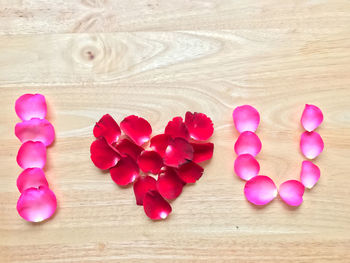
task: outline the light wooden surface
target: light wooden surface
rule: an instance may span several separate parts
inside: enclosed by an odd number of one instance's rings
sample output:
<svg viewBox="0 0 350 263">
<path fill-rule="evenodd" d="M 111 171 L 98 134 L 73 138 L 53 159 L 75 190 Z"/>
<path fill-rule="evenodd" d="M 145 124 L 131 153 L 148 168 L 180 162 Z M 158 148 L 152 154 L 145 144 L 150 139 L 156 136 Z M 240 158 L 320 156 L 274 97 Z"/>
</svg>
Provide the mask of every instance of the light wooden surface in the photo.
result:
<svg viewBox="0 0 350 263">
<path fill-rule="evenodd" d="M 132 1 L 128 0 L 38 1 L 0 0 L 0 167 L 0 261 L 28 263 L 107 262 L 350 262 L 350 184 L 349 167 L 350 145 L 350 1 L 344 0 L 256 0 L 234 1 L 224 0 Z M 89 153 L 93 125 L 104 113 L 110 113 L 119 121 L 129 114 L 137 114 L 150 120 L 156 134 L 162 131 L 168 121 L 175 115 L 183 115 L 187 110 L 203 112 L 211 116 L 215 124 L 215 156 L 205 168 L 205 174 L 197 184 L 186 188 L 181 196 L 172 203 L 174 213 L 164 222 L 151 222 L 135 204 L 132 188 L 121 189 L 91 164 Z M 245 184 L 233 175 L 234 145 L 237 135 L 233 128 L 231 113 L 235 106 L 250 103 L 260 111 L 262 119 L 258 132 L 264 147 L 259 157 L 262 173 L 270 176 L 279 184 L 285 180 L 298 178 L 302 159 L 298 146 L 301 129 L 299 119 L 305 102 L 320 106 L 326 117 L 319 131 L 325 142 L 325 150 L 316 161 L 323 174 L 315 189 L 305 192 L 304 202 L 300 208 L 290 209 L 278 199 L 263 209 L 258 209 L 246 202 L 242 190 Z M 15 207 L 19 195 L 15 182 L 20 171 L 15 159 L 20 143 L 14 135 L 14 124 L 19 121 L 14 112 L 14 99 L 26 92 L 45 94 L 49 104 L 49 118 L 54 124 L 57 134 L 56 142 L 48 151 L 47 177 L 58 198 L 59 208 L 54 219 L 36 225 L 27 223 L 18 216 Z"/>
</svg>

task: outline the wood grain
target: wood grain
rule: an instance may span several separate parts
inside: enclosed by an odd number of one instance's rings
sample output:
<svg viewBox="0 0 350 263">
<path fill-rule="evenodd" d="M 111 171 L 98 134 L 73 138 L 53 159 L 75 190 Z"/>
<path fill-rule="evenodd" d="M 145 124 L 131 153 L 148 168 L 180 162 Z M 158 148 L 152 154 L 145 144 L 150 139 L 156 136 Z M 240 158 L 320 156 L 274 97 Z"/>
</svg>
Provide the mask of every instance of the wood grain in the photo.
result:
<svg viewBox="0 0 350 263">
<path fill-rule="evenodd" d="M 348 172 L 350 149 L 350 2 L 345 0 L 229 1 L 119 1 L 0 1 L 0 162 L 0 262 L 52 263 L 71 262 L 325 262 L 350 262 L 350 183 Z M 143 116 L 151 122 L 155 134 L 162 132 L 167 122 L 175 115 L 183 115 L 187 110 L 205 112 L 215 122 L 215 133 L 212 140 L 215 144 L 214 158 L 206 165 L 204 177 L 195 185 L 186 187 L 182 195 L 172 203 L 173 213 L 165 222 L 153 222 L 146 217 L 141 207 L 136 207 L 132 189 L 118 188 L 107 175 L 94 168 L 89 156 L 93 124 L 105 113 L 110 113 L 119 121 L 131 113 Z M 298 146 L 301 129 L 299 119 L 305 103 L 313 103 L 322 108 L 326 118 L 319 130 L 325 142 L 325 150 L 316 161 L 322 172 L 322 177 L 315 188 L 305 193 L 303 206 L 293 210 L 277 199 L 263 209 L 257 209 L 246 201 L 242 192 L 244 184 L 233 175 L 233 146 L 237 136 L 231 120 L 232 108 L 245 103 L 252 104 L 259 110 L 262 118 L 258 133 L 264 146 L 259 158 L 262 173 L 271 176 L 278 185 L 285 180 L 298 178 L 302 159 Z M 53 219 L 39 224 L 29 224 L 18 216 L 15 207 L 19 195 L 15 182 L 20 171 L 15 159 L 20 144 L 13 132 L 15 123 L 19 121 L 14 111 L 14 101 L 25 92 L 45 94 L 49 104 L 49 118 L 56 128 L 57 136 L 55 143 L 48 151 L 49 158 L 46 172 L 49 181 L 59 200 L 59 209 Z"/>
</svg>

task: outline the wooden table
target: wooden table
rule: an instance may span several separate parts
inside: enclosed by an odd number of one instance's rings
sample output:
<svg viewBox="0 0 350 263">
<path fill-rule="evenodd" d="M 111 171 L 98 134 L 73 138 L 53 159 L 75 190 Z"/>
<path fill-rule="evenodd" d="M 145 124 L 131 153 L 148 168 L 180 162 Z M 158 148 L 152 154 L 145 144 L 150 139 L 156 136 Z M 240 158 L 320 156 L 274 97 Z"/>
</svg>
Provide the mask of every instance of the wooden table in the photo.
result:
<svg viewBox="0 0 350 263">
<path fill-rule="evenodd" d="M 345 0 L 266 0 L 227 1 L 223 0 L 133 1 L 122 0 L 42 1 L 6 1 L 0 1 L 0 103 L 1 107 L 0 130 L 0 261 L 33 263 L 98 262 L 350 262 L 350 178 L 349 173 L 350 141 L 350 2 Z M 186 187 L 182 195 L 172 203 L 173 213 L 166 221 L 153 222 L 145 216 L 142 207 L 136 207 L 132 188 L 121 189 L 114 184 L 108 175 L 94 167 L 89 156 L 93 125 L 103 114 L 110 113 L 119 121 L 129 114 L 139 115 L 151 121 L 155 134 L 161 133 L 169 120 L 176 115 L 184 115 L 187 110 L 207 113 L 215 122 L 215 133 L 212 140 L 215 144 L 214 158 L 205 167 L 205 174 L 196 185 Z M 278 185 L 286 179 L 298 179 L 303 158 L 299 151 L 299 138 L 302 131 L 299 121 L 305 103 L 316 104 L 324 111 L 325 119 L 319 131 L 325 142 L 325 150 L 316 161 L 323 174 L 315 188 L 306 192 L 302 206 L 296 209 L 289 208 L 278 198 L 261 210 L 247 203 L 243 194 L 244 183 L 233 174 L 234 144 L 238 133 L 234 131 L 231 114 L 234 107 L 243 104 L 253 104 L 261 112 L 261 124 L 257 132 L 263 143 L 263 150 L 258 157 L 262 173 L 271 176 Z M 49 102 L 49 119 L 54 124 L 57 134 L 56 142 L 48 151 L 49 158 L 46 173 L 59 202 L 59 209 L 52 220 L 38 224 L 28 223 L 19 217 L 15 208 L 19 195 L 15 183 L 20 170 L 15 161 L 20 144 L 14 134 L 14 124 L 19 121 L 14 111 L 14 102 L 22 93 L 43 93 Z"/>
</svg>

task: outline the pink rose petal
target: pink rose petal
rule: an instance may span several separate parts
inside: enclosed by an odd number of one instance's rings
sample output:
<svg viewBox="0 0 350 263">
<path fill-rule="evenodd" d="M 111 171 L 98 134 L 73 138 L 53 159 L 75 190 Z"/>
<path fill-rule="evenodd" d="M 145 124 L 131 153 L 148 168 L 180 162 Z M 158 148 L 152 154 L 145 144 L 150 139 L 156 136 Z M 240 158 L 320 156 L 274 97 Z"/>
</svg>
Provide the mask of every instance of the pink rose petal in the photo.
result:
<svg viewBox="0 0 350 263">
<path fill-rule="evenodd" d="M 133 115 L 131 115 L 127 117 L 120 123 L 120 126 L 124 133 L 130 138 L 138 145 L 140 146 L 149 141 L 151 133 L 152 133 L 152 129 L 149 123 L 144 119 L 140 117 Z"/>
<path fill-rule="evenodd" d="M 189 160 L 192 160 L 193 156 L 193 148 L 190 143 L 188 143 L 185 139 L 181 138 L 176 138 L 170 142 L 166 149 L 164 157 L 164 163 L 168 166 L 177 167 L 183 164 Z"/>
<path fill-rule="evenodd" d="M 213 154 L 214 146 L 214 144 L 209 142 L 210 143 L 191 143 L 192 146 L 194 151 L 193 155 L 193 159 L 192 161 L 197 163 L 201 162 L 206 161 L 212 158 Z"/>
<path fill-rule="evenodd" d="M 49 218 L 53 215 L 57 207 L 57 201 L 55 195 L 48 187 L 44 186 L 40 186 L 39 188 L 30 188 L 23 191 L 17 203 L 17 210 L 20 216 L 26 220 L 32 222 L 40 222 Z"/>
<path fill-rule="evenodd" d="M 236 142 L 234 147 L 237 155 L 246 154 L 250 154 L 254 156 L 254 157 L 261 151 L 262 145 L 260 140 L 256 134 L 250 131 L 246 131 L 241 133 Z"/>
<path fill-rule="evenodd" d="M 22 143 L 29 141 L 38 141 L 42 142 L 45 146 L 49 146 L 53 141 L 55 136 L 55 133 L 54 128 L 50 122 L 45 119 L 43 119 L 33 118 L 33 119 L 19 123 L 16 124 L 15 129 L 15 134 L 19 139 Z"/>
<path fill-rule="evenodd" d="M 38 142 L 28 141 L 23 144 L 22 145 L 19 150 L 17 156 L 17 162 L 20 167 L 24 169 L 31 168 L 42 168 L 45 166 L 46 160 L 46 149 L 45 145 L 41 142 Z"/>
<path fill-rule="evenodd" d="M 318 166 L 314 164 L 310 161 L 303 161 L 302 166 L 300 177 L 302 183 L 306 188 L 310 189 L 316 184 L 320 177 L 320 170 Z"/>
<path fill-rule="evenodd" d="M 157 188 L 160 194 L 165 198 L 171 200 L 176 198 L 181 194 L 183 187 L 184 183 L 179 177 L 175 169 L 170 167 L 165 167 L 160 173 L 158 177 L 157 184 Z"/>
<path fill-rule="evenodd" d="M 324 146 L 324 143 L 321 137 L 318 133 L 314 131 L 312 132 L 308 132 L 306 131 L 301 135 L 300 146 L 301 151 L 305 157 L 309 159 L 313 159 L 317 157 L 323 150 Z"/>
<path fill-rule="evenodd" d="M 214 131 L 213 124 L 210 118 L 208 117 L 204 114 L 195 112 L 196 113 L 187 112 L 185 118 L 185 123 L 188 129 L 191 138 L 195 140 L 197 140 L 204 141 L 209 139 L 212 135 Z"/>
<path fill-rule="evenodd" d="M 113 146 L 122 157 L 130 156 L 132 158 L 136 161 L 144 149 L 140 146 L 137 145 L 133 142 L 127 139 L 121 139 L 116 145 L 114 142 Z"/>
<path fill-rule="evenodd" d="M 164 158 L 165 152 L 170 142 L 172 142 L 172 138 L 170 135 L 166 134 L 162 134 L 152 137 L 152 139 L 150 141 L 150 147 L 159 154 Z"/>
<path fill-rule="evenodd" d="M 119 138 L 121 134 L 121 131 L 119 126 L 115 120 L 108 114 L 105 114 L 95 125 L 93 131 L 93 133 L 96 138 L 100 138 L 104 137 L 108 144 L 112 144 L 118 141 Z"/>
<path fill-rule="evenodd" d="M 236 107 L 234 111 L 233 112 L 233 116 L 234 124 L 237 130 L 241 133 L 247 131 L 255 132 L 259 124 L 260 120 L 260 116 L 257 110 L 253 107 L 249 105 L 245 105 L 237 107 Z"/>
<path fill-rule="evenodd" d="M 119 154 L 110 147 L 107 143 L 104 138 L 103 138 L 95 140 L 91 145 L 90 150 L 91 155 L 91 159 L 95 166 L 101 169 L 108 169 L 116 165 L 120 158 L 121 158 Z"/>
<path fill-rule="evenodd" d="M 42 169 L 40 168 L 27 168 L 18 176 L 17 181 L 17 186 L 18 190 L 22 193 L 25 190 L 29 188 L 37 188 L 40 186 L 44 186 L 48 187 L 49 186 L 44 173 Z"/>
<path fill-rule="evenodd" d="M 178 170 L 178 175 L 181 180 L 186 183 L 194 183 L 201 178 L 202 174 L 203 174 L 204 170 L 201 166 L 193 162 L 189 162 L 180 166 Z"/>
<path fill-rule="evenodd" d="M 301 123 L 305 130 L 310 132 L 314 130 L 322 123 L 323 119 L 323 114 L 322 112 L 317 106 L 313 105 L 306 104 L 301 118 Z"/>
<path fill-rule="evenodd" d="M 241 154 L 243 155 L 239 155 L 235 161 L 234 165 L 234 169 L 237 176 L 244 180 L 249 180 L 254 177 L 257 176 L 260 170 L 260 166 L 258 162 L 255 158 L 255 157 L 249 154 Z"/>
<path fill-rule="evenodd" d="M 146 193 L 151 190 L 157 190 L 156 184 L 156 180 L 153 177 L 149 176 L 141 176 L 137 179 L 136 179 L 133 185 L 133 188 L 136 199 L 136 204 L 139 205 L 143 205 L 143 200 Z"/>
<path fill-rule="evenodd" d="M 44 96 L 40 94 L 24 94 L 16 100 L 15 106 L 15 110 L 18 116 L 21 120 L 29 120 L 33 118 L 36 118 L 43 119 L 46 117 L 47 109 L 46 101 Z"/>
<path fill-rule="evenodd" d="M 147 216 L 153 220 L 158 220 L 165 219 L 170 214 L 172 210 L 170 204 L 156 191 L 148 191 L 145 196 L 143 202 L 144 210 Z"/>
<path fill-rule="evenodd" d="M 124 186 L 129 184 L 133 182 L 138 178 L 139 174 L 139 168 L 136 162 L 130 157 L 122 157 L 115 166 L 110 169 L 110 174 L 112 179 L 117 185 Z"/>
<path fill-rule="evenodd" d="M 182 139 L 188 140 L 189 138 L 189 132 L 184 122 L 183 121 L 182 117 L 176 117 L 171 120 L 173 121 L 169 121 L 165 129 L 165 131 L 164 133 L 173 137 L 174 138 L 184 138 Z"/>
<path fill-rule="evenodd" d="M 296 180 L 288 180 L 281 184 L 279 188 L 279 194 L 283 201 L 287 204 L 291 206 L 299 206 L 303 201 L 303 196 L 305 188 L 303 184 Z"/>
<path fill-rule="evenodd" d="M 154 174 L 158 174 L 163 165 L 163 161 L 162 157 L 156 152 L 154 151 L 145 151 L 139 156 L 138 160 L 138 164 L 140 168 L 143 172 L 147 173 L 149 172 Z"/>
<path fill-rule="evenodd" d="M 244 190 L 244 193 L 248 201 L 256 205 L 265 205 L 272 201 L 277 195 L 277 188 L 273 181 L 269 177 L 265 176 L 256 176 L 246 182 Z"/>
</svg>

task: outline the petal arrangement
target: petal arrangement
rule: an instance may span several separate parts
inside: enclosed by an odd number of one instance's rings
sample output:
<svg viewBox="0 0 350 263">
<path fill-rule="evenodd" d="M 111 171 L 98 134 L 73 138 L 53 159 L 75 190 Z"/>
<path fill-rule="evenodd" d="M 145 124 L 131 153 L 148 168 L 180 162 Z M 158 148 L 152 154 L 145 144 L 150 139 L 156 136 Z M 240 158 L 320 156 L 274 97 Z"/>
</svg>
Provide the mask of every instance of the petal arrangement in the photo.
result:
<svg viewBox="0 0 350 263">
<path fill-rule="evenodd" d="M 52 144 L 55 136 L 55 132 L 51 123 L 45 119 L 47 111 L 47 107 L 45 97 L 40 94 L 24 94 L 16 100 L 15 107 L 16 114 L 23 121 L 15 125 L 15 134 L 22 143 L 17 155 L 17 162 L 20 167 L 24 169 L 17 179 L 17 188 L 21 194 L 17 203 L 17 210 L 20 216 L 26 220 L 32 222 L 40 222 L 49 218 L 53 215 L 57 207 L 57 202 L 55 194 L 50 190 L 49 185 L 46 179 L 43 169 L 46 163 L 46 147 Z"/>
<path fill-rule="evenodd" d="M 204 114 L 187 112 L 184 119 L 179 116 L 172 119 L 165 128 L 164 133 L 151 137 L 152 131 L 151 125 L 143 118 L 133 115 L 127 117 L 119 124 L 108 114 L 104 115 L 95 125 L 93 132 L 96 139 L 91 145 L 90 150 L 92 162 L 100 169 L 109 170 L 111 178 L 117 185 L 124 186 L 133 184 L 133 188 L 137 205 L 143 206 L 146 215 L 153 220 L 166 219 L 172 210 L 169 200 L 174 200 L 181 194 L 184 186 L 188 183 L 194 183 L 201 178 L 204 170 L 198 163 L 211 159 L 213 154 L 214 144 L 206 141 L 212 136 L 214 130 L 212 120 Z"/>
</svg>

